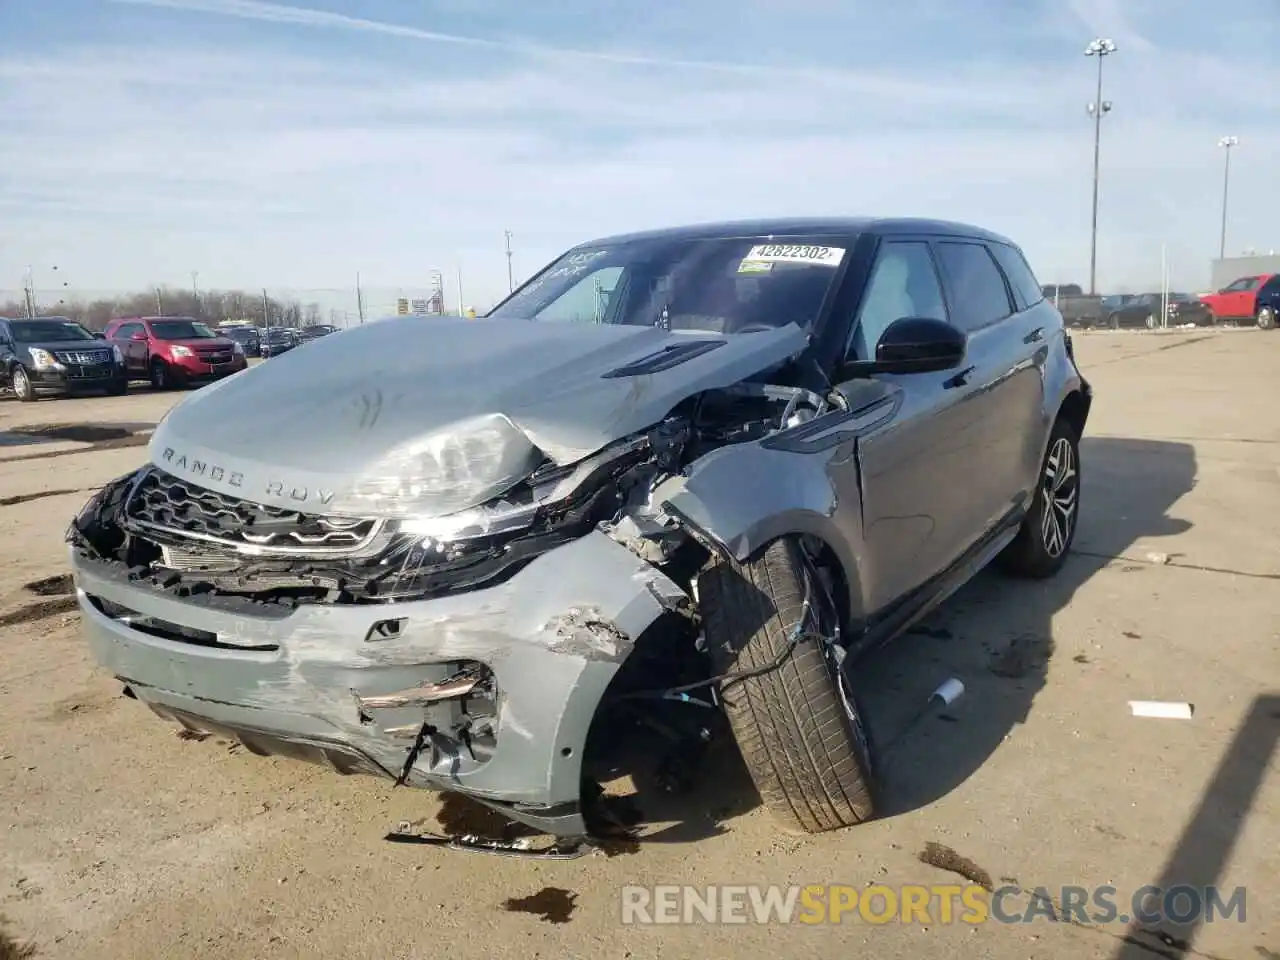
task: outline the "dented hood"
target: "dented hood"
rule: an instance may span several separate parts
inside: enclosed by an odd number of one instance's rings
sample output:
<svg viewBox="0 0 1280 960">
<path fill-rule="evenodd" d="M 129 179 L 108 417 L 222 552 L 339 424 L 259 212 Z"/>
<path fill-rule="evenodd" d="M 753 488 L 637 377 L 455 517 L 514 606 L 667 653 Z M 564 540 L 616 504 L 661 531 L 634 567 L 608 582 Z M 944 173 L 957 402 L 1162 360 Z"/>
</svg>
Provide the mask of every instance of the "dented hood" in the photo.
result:
<svg viewBox="0 0 1280 960">
<path fill-rule="evenodd" d="M 400 318 L 373 323 L 320 339 L 195 392 L 174 408 L 155 431 L 149 450 L 152 461 L 173 474 L 249 500 L 325 514 L 372 466 L 404 444 L 473 417 L 503 415 L 549 458 L 561 465 L 574 463 L 616 440 L 655 424 L 680 401 L 703 390 L 730 385 L 788 359 L 805 348 L 808 338 L 796 325 L 738 335 L 666 331 L 651 327 L 488 320 Z"/>
</svg>

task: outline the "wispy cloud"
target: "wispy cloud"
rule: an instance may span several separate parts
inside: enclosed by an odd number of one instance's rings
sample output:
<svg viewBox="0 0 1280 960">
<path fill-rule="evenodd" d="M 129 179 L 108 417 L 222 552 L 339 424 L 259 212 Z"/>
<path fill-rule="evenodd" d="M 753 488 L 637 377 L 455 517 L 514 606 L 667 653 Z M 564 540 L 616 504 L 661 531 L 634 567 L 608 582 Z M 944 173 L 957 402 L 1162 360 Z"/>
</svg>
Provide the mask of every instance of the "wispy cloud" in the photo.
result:
<svg viewBox="0 0 1280 960">
<path fill-rule="evenodd" d="M 833 3 L 782 11 L 771 5 L 712 0 L 645 20 L 624 4 L 569 0 L 537 13 L 472 4 L 405 5 L 404 24 L 375 19 L 369 0 L 351 0 L 342 13 L 250 0 L 114 0 L 70 40 L 50 35 L 0 39 L 0 108 L 8 135 L 0 140 L 0 219 L 17 242 L 0 251 L 0 289 L 29 262 L 58 263 L 85 285 L 103 287 L 183 278 L 197 268 L 205 284 L 327 286 L 361 268 L 369 283 L 413 285 L 433 266 L 461 265 L 477 298 L 505 290 L 502 230 L 516 232 L 518 270 L 533 270 L 565 245 L 596 234 L 679 221 L 774 214 L 851 213 L 930 215 L 975 221 L 1015 236 L 1047 279 L 1079 280 L 1087 267 L 1091 129 L 1083 106 L 1094 94 L 1083 47 L 1093 35 L 1112 36 L 1122 49 L 1107 65 L 1107 96 L 1117 107 L 1104 123 L 1100 267 L 1104 282 L 1143 284 L 1157 276 L 1162 242 L 1189 286 L 1199 283 L 1216 245 L 1222 132 L 1242 137 L 1233 170 L 1232 237 L 1265 248 L 1280 202 L 1268 185 L 1280 152 L 1276 98 L 1280 69 L 1246 54 L 1255 39 L 1214 46 L 1203 38 L 1229 12 L 1255 15 L 1274 0 L 1224 0 L 1215 13 L 1175 0 L 1174 29 L 1166 6 L 1104 0 L 1042 1 L 987 24 L 940 1 L 908 31 L 897 8 Z"/>
</svg>

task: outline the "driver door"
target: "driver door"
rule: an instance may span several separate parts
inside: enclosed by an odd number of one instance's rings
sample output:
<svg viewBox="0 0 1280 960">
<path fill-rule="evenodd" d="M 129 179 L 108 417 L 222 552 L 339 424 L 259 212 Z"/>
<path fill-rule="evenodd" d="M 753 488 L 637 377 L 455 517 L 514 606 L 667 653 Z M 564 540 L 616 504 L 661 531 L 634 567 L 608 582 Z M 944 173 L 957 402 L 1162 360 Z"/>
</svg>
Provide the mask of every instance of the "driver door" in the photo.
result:
<svg viewBox="0 0 1280 960">
<path fill-rule="evenodd" d="M 859 570 L 865 610 L 871 618 L 884 613 L 937 575 L 947 570 L 969 545 L 966 518 L 974 512 L 968 506 L 986 479 L 982 461 L 984 428 L 977 400 L 981 380 L 964 377 L 959 369 L 926 373 L 873 375 L 895 395 L 895 413 L 858 440 L 859 455 L 831 465 L 851 475 L 835 478 L 842 489 L 862 489 L 863 568 Z M 890 323 L 907 315 L 949 320 L 941 277 L 928 240 L 892 240 L 882 241 L 852 330 L 846 354 L 848 360 L 872 360 L 878 339 Z"/>
</svg>

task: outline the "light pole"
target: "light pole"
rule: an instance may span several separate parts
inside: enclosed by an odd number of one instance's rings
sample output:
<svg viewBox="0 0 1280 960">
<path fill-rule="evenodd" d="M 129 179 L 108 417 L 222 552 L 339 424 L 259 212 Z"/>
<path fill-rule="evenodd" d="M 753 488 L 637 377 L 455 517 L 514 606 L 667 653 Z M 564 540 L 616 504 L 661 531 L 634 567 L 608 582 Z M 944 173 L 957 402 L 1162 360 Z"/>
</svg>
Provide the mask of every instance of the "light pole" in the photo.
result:
<svg viewBox="0 0 1280 960">
<path fill-rule="evenodd" d="M 505 252 L 507 260 L 509 288 L 509 293 L 514 291 L 514 286 L 511 243 L 512 233 L 510 230 L 504 230 L 505 240 Z"/>
<path fill-rule="evenodd" d="M 1227 227 L 1229 178 L 1230 170 L 1230 157 L 1232 148 L 1238 145 L 1239 141 L 1237 136 L 1223 136 L 1218 142 L 1218 146 L 1224 149 L 1225 157 L 1222 207 L 1222 211 L 1219 259 L 1224 259 Z"/>
<path fill-rule="evenodd" d="M 1096 56 L 1098 62 L 1096 96 L 1094 101 L 1088 105 L 1088 111 L 1094 120 L 1094 145 L 1092 202 L 1090 273 L 1089 291 L 1091 296 L 1096 295 L 1097 224 L 1098 214 L 1101 121 L 1104 114 L 1109 113 L 1113 104 L 1102 99 L 1103 58 L 1117 51 L 1116 45 L 1111 39 L 1097 38 L 1088 45 L 1085 51 L 1085 56 Z"/>
</svg>

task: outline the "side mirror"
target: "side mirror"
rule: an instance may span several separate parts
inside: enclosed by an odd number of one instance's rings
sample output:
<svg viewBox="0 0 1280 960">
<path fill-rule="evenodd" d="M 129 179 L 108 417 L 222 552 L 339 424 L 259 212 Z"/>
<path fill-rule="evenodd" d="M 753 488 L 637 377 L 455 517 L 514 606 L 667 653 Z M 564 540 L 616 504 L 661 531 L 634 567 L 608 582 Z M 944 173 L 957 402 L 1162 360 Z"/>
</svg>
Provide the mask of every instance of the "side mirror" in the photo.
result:
<svg viewBox="0 0 1280 960">
<path fill-rule="evenodd" d="M 94 331 L 93 335 L 95 339 L 105 340 L 106 338 L 105 333 L 101 331 Z"/>
<path fill-rule="evenodd" d="M 964 358 L 967 346 L 967 339 L 964 333 L 945 321 L 926 317 L 904 317 L 893 322 L 885 329 L 876 345 L 874 361 L 850 363 L 846 367 L 847 373 L 852 376 L 879 373 L 903 374 L 933 372 L 952 369 L 960 365 Z"/>
</svg>

